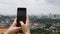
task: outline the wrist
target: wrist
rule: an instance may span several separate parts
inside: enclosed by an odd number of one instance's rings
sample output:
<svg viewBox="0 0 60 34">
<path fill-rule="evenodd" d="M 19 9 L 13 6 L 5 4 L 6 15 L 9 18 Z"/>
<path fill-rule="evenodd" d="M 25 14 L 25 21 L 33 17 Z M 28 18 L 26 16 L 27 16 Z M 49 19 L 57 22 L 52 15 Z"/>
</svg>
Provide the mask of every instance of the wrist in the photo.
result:
<svg viewBox="0 0 60 34">
<path fill-rule="evenodd" d="M 30 34 L 30 30 L 26 31 L 25 30 L 24 34 Z"/>
<path fill-rule="evenodd" d="M 4 34 L 9 34 L 9 31 L 5 31 L 7 32 L 4 32 Z"/>
<path fill-rule="evenodd" d="M 11 32 L 7 30 L 7 31 L 3 33 L 5 34 L 13 34 Z"/>
<path fill-rule="evenodd" d="M 30 34 L 30 32 L 26 32 L 23 34 Z"/>
</svg>

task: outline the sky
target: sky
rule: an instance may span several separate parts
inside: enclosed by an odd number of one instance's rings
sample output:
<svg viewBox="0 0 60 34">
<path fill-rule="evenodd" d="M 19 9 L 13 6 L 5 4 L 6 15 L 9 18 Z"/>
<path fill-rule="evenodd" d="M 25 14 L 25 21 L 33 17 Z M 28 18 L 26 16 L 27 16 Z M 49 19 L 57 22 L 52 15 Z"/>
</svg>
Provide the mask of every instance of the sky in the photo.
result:
<svg viewBox="0 0 60 34">
<path fill-rule="evenodd" d="M 27 9 L 27 14 L 30 15 L 34 15 L 47 14 L 51 14 L 49 13 L 54 14 L 60 14 L 60 0 L 0 0 L 0 14 L 7 15 L 16 15 L 17 13 L 17 8 L 20 7 L 26 7 Z"/>
</svg>

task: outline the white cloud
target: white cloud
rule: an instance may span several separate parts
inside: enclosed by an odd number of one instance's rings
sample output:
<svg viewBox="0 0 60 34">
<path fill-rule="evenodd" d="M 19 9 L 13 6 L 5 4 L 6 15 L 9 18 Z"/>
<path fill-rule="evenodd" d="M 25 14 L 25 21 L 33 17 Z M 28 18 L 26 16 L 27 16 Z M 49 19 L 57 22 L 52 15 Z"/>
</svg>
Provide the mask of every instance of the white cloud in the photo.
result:
<svg viewBox="0 0 60 34">
<path fill-rule="evenodd" d="M 0 14 L 5 14 L 3 15 L 11 14 L 9 15 L 16 14 L 16 3 L 15 2 L 17 1 L 9 0 L 0 0 Z"/>
<path fill-rule="evenodd" d="M 60 0 L 46 0 L 46 1 L 48 4 L 60 6 Z"/>
<path fill-rule="evenodd" d="M 0 13 L 3 14 L 8 14 L 13 15 L 11 14 L 16 15 L 16 11 L 17 13 L 16 8 L 19 7 L 26 7 L 28 9 L 27 12 L 29 15 L 33 15 L 31 14 L 37 15 L 42 14 L 40 13 L 47 14 L 51 13 L 56 14 L 60 14 L 60 9 L 59 11 L 60 7 L 60 6 L 58 6 L 52 5 L 47 3 L 47 0 L 0 0 Z"/>
</svg>

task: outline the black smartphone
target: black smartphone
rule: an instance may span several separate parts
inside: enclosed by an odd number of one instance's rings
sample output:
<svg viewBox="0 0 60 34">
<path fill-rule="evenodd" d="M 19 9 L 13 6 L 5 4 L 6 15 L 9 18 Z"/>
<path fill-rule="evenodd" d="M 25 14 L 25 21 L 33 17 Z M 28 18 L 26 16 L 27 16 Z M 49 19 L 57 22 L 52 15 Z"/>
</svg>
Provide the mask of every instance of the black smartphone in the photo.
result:
<svg viewBox="0 0 60 34">
<path fill-rule="evenodd" d="M 17 27 L 21 27 L 21 24 L 18 22 L 23 21 L 24 25 L 26 22 L 26 8 L 17 8 Z"/>
</svg>

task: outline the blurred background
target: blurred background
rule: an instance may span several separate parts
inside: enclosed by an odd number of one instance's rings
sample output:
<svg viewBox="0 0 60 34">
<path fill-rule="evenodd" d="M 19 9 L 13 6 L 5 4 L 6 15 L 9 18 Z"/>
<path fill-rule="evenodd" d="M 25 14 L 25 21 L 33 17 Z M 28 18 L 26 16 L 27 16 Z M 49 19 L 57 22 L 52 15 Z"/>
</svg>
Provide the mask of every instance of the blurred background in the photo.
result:
<svg viewBox="0 0 60 34">
<path fill-rule="evenodd" d="M 20 7 L 26 7 L 27 9 L 27 14 L 29 17 L 30 21 L 31 33 L 34 34 L 60 34 L 60 0 L 0 0 L 0 33 L 3 32 L 8 29 L 10 25 L 11 25 L 13 21 L 16 17 L 17 13 L 17 8 Z"/>
</svg>

